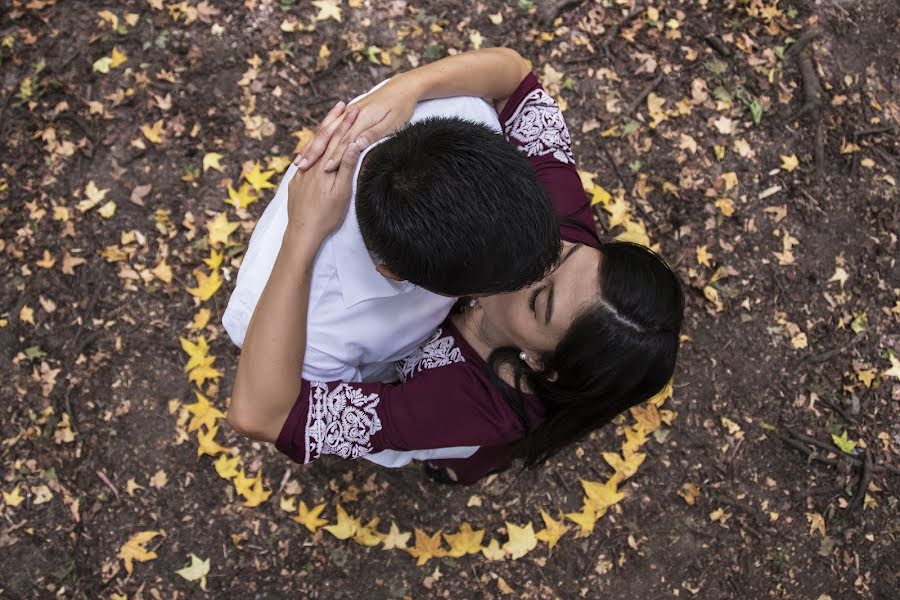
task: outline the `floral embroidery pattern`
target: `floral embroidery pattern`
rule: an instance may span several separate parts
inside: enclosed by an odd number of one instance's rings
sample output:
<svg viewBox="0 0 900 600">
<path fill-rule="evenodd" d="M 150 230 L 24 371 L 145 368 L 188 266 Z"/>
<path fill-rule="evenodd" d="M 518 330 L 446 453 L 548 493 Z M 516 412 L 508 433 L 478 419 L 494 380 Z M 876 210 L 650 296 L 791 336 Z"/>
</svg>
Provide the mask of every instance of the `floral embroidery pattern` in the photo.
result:
<svg viewBox="0 0 900 600">
<path fill-rule="evenodd" d="M 529 93 L 521 102 L 511 117 L 507 120 L 505 130 L 507 137 L 519 147 L 528 157 L 552 154 L 555 159 L 561 162 L 574 164 L 574 158 L 571 149 L 572 142 L 562 114 L 556 102 L 542 89 L 538 88 Z"/>
<path fill-rule="evenodd" d="M 445 336 L 441 337 L 442 329 L 438 328 L 429 340 L 425 344 L 410 355 L 396 363 L 397 371 L 401 381 L 405 382 L 416 374 L 424 370 L 441 367 L 450 364 L 465 361 L 460 349 L 456 346 L 453 336 Z"/>
<path fill-rule="evenodd" d="M 323 454 L 333 454 L 345 459 L 354 459 L 371 452 L 370 437 L 380 430 L 382 425 L 375 411 L 380 399 L 378 394 L 363 394 L 360 388 L 344 383 L 338 385 L 331 391 L 326 383 L 311 382 L 307 425 L 305 430 L 306 438 L 306 464 Z"/>
</svg>

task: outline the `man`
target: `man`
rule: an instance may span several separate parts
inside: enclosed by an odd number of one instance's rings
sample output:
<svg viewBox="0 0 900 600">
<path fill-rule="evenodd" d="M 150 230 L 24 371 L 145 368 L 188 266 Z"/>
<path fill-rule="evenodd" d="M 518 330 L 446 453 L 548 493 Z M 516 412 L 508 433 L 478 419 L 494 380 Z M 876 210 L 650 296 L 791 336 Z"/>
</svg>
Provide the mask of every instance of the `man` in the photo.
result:
<svg viewBox="0 0 900 600">
<path fill-rule="evenodd" d="M 502 138 L 495 108 L 480 98 L 459 97 L 419 102 L 407 128 L 364 149 L 356 163 L 350 208 L 342 225 L 323 245 L 315 262 L 310 297 L 307 340 L 303 377 L 315 381 L 385 380 L 393 377 L 393 363 L 411 352 L 433 332 L 460 295 L 512 291 L 540 279 L 557 260 L 560 244 L 555 211 L 524 157 Z M 291 165 L 253 232 L 222 322 L 231 339 L 239 346 L 274 263 L 287 221 L 287 186 L 297 169 Z"/>
</svg>

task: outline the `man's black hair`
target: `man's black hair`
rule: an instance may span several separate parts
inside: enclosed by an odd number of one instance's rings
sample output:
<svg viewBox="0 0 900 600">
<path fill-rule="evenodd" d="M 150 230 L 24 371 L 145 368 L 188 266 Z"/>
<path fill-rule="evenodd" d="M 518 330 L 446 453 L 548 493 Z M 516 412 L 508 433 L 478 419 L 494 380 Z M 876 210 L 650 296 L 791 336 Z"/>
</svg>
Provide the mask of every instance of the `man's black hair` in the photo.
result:
<svg viewBox="0 0 900 600">
<path fill-rule="evenodd" d="M 371 253 L 396 275 L 433 292 L 454 296 L 515 291 L 541 279 L 558 260 L 561 245 L 558 220 L 554 207 L 525 157 L 500 135 L 484 125 L 457 118 L 433 117 L 408 125 L 370 151 L 366 157 L 357 183 L 356 212 L 363 240 Z"/>
</svg>

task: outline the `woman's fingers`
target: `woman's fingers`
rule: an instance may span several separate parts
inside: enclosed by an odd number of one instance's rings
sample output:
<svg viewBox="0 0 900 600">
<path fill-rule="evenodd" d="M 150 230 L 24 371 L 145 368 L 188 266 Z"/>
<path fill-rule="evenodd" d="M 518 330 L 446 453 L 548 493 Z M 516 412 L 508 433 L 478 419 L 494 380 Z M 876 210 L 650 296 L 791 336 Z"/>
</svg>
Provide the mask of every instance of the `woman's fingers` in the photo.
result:
<svg viewBox="0 0 900 600">
<path fill-rule="evenodd" d="M 306 169 L 317 161 L 323 154 L 331 140 L 332 135 L 341 122 L 345 115 L 346 104 L 341 100 L 329 112 L 323 120 L 312 140 L 306 145 L 298 156 L 294 159 L 294 164 L 302 170 Z"/>
<path fill-rule="evenodd" d="M 366 118 L 358 119 L 356 123 L 340 140 L 340 144 L 333 149 L 330 154 L 326 155 L 326 161 L 333 168 L 337 168 L 337 164 L 343 159 L 351 143 L 355 143 L 360 151 L 365 148 L 371 143 L 380 139 L 391 132 L 385 130 L 385 125 L 388 121 L 389 111 L 372 122 L 371 113 L 367 113 Z"/>
<path fill-rule="evenodd" d="M 343 139 L 353 126 L 359 113 L 359 107 L 355 105 L 351 105 L 347 110 L 342 121 L 335 130 L 331 138 L 327 148 L 323 154 L 327 156 L 334 156 L 337 148 L 342 146 Z M 335 158 L 330 158 L 326 160 L 324 167 L 325 172 L 336 170 L 340 165 L 340 157 Z"/>
</svg>

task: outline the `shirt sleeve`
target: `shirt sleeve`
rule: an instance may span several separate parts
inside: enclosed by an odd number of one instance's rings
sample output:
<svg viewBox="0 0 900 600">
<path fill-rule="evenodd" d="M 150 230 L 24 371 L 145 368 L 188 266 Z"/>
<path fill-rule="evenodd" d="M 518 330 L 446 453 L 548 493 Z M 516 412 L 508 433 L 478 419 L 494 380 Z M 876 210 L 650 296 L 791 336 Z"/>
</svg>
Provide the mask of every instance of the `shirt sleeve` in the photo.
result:
<svg viewBox="0 0 900 600">
<path fill-rule="evenodd" d="M 384 450 L 408 451 L 461 446 L 474 446 L 507 444 L 521 437 L 524 429 L 500 392 L 476 365 L 462 362 L 423 372 L 405 383 L 395 384 L 303 381 L 300 392 L 276 441 L 276 448 L 296 462 L 308 463 L 326 453 L 350 460 Z"/>
<path fill-rule="evenodd" d="M 534 73 L 530 73 L 519 85 L 502 110 L 500 118 L 504 136 L 525 155 L 554 204 L 561 221 L 560 233 L 563 240 L 597 247 L 599 242 L 589 199 L 581 183 L 573 156 L 571 138 L 561 111 L 557 104 L 542 87 Z"/>
</svg>

